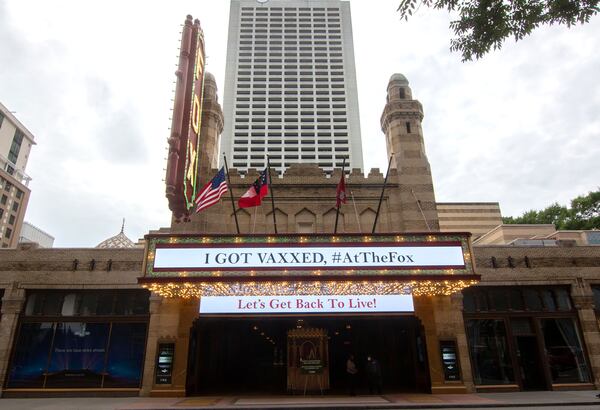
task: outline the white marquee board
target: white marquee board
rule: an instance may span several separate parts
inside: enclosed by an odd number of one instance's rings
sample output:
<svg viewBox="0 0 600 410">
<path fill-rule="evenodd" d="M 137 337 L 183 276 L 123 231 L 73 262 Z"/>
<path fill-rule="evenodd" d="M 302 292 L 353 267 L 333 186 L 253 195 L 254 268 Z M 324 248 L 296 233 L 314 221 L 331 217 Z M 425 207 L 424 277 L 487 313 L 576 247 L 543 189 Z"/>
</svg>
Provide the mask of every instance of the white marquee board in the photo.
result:
<svg viewBox="0 0 600 410">
<path fill-rule="evenodd" d="M 307 295 L 305 296 L 203 296 L 200 300 L 200 314 L 287 314 L 310 313 L 355 313 L 414 312 L 413 295 Z"/>
</svg>

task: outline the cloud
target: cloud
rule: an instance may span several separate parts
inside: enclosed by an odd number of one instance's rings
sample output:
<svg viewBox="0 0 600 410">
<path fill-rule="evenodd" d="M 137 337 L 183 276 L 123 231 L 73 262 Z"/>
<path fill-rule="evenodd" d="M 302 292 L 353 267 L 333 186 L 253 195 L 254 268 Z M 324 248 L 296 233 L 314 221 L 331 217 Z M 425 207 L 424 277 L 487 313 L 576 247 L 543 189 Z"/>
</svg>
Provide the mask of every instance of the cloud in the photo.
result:
<svg viewBox="0 0 600 410">
<path fill-rule="evenodd" d="M 126 233 L 135 239 L 152 229 L 170 224 L 170 216 L 164 194 L 164 161 L 180 25 L 190 11 L 201 20 L 206 40 L 208 70 L 216 76 L 222 101 L 227 39 L 228 2 L 179 1 L 164 7 L 139 7 L 138 2 L 37 2 L 34 15 L 29 2 L 0 0 L 0 53 L 1 57 L 0 98 L 36 136 L 27 171 L 32 177 L 32 194 L 26 218 L 57 237 L 56 246 L 92 246 L 119 232 L 121 217 L 127 218 Z M 598 139 L 600 132 L 600 86 L 596 72 L 600 64 L 600 28 L 595 17 L 589 24 L 568 29 L 558 26 L 543 28 L 516 44 L 510 40 L 500 49 L 475 62 L 461 63 L 459 54 L 450 52 L 450 15 L 423 7 L 407 23 L 399 20 L 396 0 L 375 2 L 351 1 L 365 167 L 387 167 L 385 139 L 378 123 L 385 104 L 387 82 L 395 71 L 406 74 L 415 96 L 425 106 L 424 135 L 438 201 L 499 201 L 505 215 L 513 215 L 557 201 L 563 202 L 597 187 L 600 176 Z"/>
<path fill-rule="evenodd" d="M 153 124 L 147 125 L 148 116 L 122 90 L 119 81 L 85 54 L 94 49 L 93 44 L 97 36 L 89 35 L 89 49 L 80 49 L 78 40 L 71 37 L 63 38 L 58 15 L 49 28 L 43 21 L 31 22 L 18 3 L 0 2 L 0 54 L 8 64 L 3 65 L 0 80 L 0 95 L 3 101 L 30 130 L 35 135 L 37 144 L 32 149 L 27 171 L 33 178 L 30 186 L 32 193 L 25 219 L 41 227 L 56 237 L 55 246 L 92 246 L 117 232 L 120 225 L 112 227 L 105 221 L 127 217 L 131 228 L 128 232 L 134 239 L 151 229 L 170 222 L 161 182 L 163 176 L 160 147 L 164 139 L 156 140 L 150 130 L 157 127 Z M 148 179 L 140 178 L 135 175 L 146 175 Z"/>
<path fill-rule="evenodd" d="M 147 160 L 147 143 L 144 139 L 139 124 L 141 116 L 136 109 L 129 105 L 120 107 L 115 105 L 115 99 L 109 86 L 106 81 L 96 78 L 86 78 L 85 87 L 89 109 L 95 117 L 93 122 L 95 126 L 87 128 L 88 138 L 95 144 L 95 148 L 104 160 L 110 163 L 120 162 L 133 163 L 139 163 Z"/>
<path fill-rule="evenodd" d="M 102 123 L 93 133 L 97 148 L 103 159 L 109 162 L 122 162 L 132 164 L 143 162 L 147 159 L 147 152 L 146 145 L 149 141 L 145 141 L 137 124 L 139 116 L 136 115 L 135 110 L 130 108 L 113 112 L 109 114 L 103 119 Z"/>
</svg>

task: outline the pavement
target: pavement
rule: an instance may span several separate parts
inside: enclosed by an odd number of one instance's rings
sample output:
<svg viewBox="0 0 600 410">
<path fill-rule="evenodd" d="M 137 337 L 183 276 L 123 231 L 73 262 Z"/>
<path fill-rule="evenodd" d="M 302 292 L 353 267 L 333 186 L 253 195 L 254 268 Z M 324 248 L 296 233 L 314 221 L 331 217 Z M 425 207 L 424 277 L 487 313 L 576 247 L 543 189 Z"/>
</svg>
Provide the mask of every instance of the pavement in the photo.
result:
<svg viewBox="0 0 600 410">
<path fill-rule="evenodd" d="M 532 392 L 460 394 L 387 394 L 379 396 L 343 396 L 339 395 L 313 396 L 204 396 L 181 398 L 119 397 L 86 398 L 0 398 L 0 409 L 13 410 L 159 410 L 224 409 L 246 410 L 253 409 L 333 409 L 337 410 L 382 409 L 448 409 L 457 408 L 480 409 L 504 409 L 511 408 L 547 410 L 557 408 L 569 410 L 600 409 L 600 401 L 597 390 L 560 392 L 554 391 Z"/>
</svg>

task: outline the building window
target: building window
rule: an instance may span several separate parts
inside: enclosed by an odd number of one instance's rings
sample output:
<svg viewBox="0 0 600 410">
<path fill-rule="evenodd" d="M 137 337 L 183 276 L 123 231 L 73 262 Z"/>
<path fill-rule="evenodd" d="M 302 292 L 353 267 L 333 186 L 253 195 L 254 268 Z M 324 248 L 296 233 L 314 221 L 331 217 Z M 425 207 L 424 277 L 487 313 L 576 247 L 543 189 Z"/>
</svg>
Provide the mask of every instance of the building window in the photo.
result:
<svg viewBox="0 0 600 410">
<path fill-rule="evenodd" d="M 508 343 L 505 325 L 503 320 L 491 319 L 493 320 L 468 320 L 466 323 L 467 335 L 471 349 L 471 358 L 474 371 L 475 384 L 486 385 L 515 384 L 515 377 L 510 358 Z"/>
<path fill-rule="evenodd" d="M 8 197 L 7 196 L 3 194 L 1 198 L 0 199 L 0 204 L 5 205 L 7 202 Z"/>
<path fill-rule="evenodd" d="M 149 296 L 147 291 L 133 290 L 123 291 L 41 291 L 28 294 L 25 310 L 25 316 L 29 317 L 46 316 L 98 316 L 147 315 L 149 311 Z"/>
<path fill-rule="evenodd" d="M 595 285 L 597 286 L 592 286 L 593 295 L 594 303 L 594 308 L 598 316 L 600 316 L 600 285 Z"/>
<path fill-rule="evenodd" d="M 9 238 L 11 237 L 12 233 L 12 229 L 8 228 L 6 228 L 4 237 L 8 239 Z"/>
<path fill-rule="evenodd" d="M 13 163 L 14 164 L 16 164 L 21 146 L 24 135 L 23 132 L 17 129 L 15 132 L 14 136 L 8 156 L 9 161 Z"/>
<path fill-rule="evenodd" d="M 484 385 L 505 384 L 517 384 L 523 389 L 545 389 L 554 384 L 577 383 L 590 383 L 590 371 L 579 332 L 577 312 L 573 308 L 567 287 L 523 286 L 492 287 L 472 287 L 463 291 L 463 308 L 468 339 L 469 348 L 476 384 Z M 599 297 L 600 291 L 594 291 Z"/>
<path fill-rule="evenodd" d="M 8 376 L 7 387 L 16 388 L 135 388 L 140 386 L 146 340 L 149 305 L 149 293 L 144 290 L 113 291 L 96 290 L 92 291 L 35 291 L 28 294 L 25 311 L 21 321 Z"/>
<path fill-rule="evenodd" d="M 19 207 L 19 203 L 15 201 L 14 201 L 12 205 L 12 210 L 13 212 L 17 212 Z"/>
<path fill-rule="evenodd" d="M 13 225 L 15 221 L 15 217 L 14 215 L 10 215 L 9 218 L 8 223 L 11 225 Z"/>
<path fill-rule="evenodd" d="M 463 308 L 466 313 L 486 312 L 493 311 L 501 312 L 518 311 L 530 311 L 534 312 L 551 311 L 572 311 L 572 306 L 567 288 L 555 287 L 485 287 L 474 287 L 468 289 L 463 292 Z M 598 294 L 600 298 L 600 290 Z"/>
<path fill-rule="evenodd" d="M 552 318 L 548 319 L 541 319 L 540 322 L 544 338 L 544 342 L 553 383 L 585 383 L 589 382 L 589 372 L 578 331 L 573 319 L 569 318 Z"/>
</svg>

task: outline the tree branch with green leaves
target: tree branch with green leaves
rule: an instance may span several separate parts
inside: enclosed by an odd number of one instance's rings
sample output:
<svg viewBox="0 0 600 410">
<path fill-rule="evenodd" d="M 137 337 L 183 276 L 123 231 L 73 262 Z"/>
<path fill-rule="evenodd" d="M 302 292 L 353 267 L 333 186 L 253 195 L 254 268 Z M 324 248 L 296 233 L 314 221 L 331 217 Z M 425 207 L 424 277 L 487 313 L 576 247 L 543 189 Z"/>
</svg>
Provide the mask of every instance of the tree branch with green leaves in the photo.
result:
<svg viewBox="0 0 600 410">
<path fill-rule="evenodd" d="M 444 9 L 458 14 L 458 19 L 450 22 L 450 27 L 454 32 L 455 38 L 451 39 L 450 50 L 462 53 L 462 61 L 469 61 L 481 58 L 492 50 L 500 49 L 507 38 L 512 37 L 517 41 L 521 40 L 535 29 L 541 26 L 558 24 L 570 27 L 574 25 L 588 23 L 592 17 L 599 12 L 599 0 L 516 0 L 512 1 L 498 0 L 402 0 L 397 10 L 402 18 L 406 20 L 415 13 L 418 8 L 424 6 L 436 9 Z"/>
<path fill-rule="evenodd" d="M 508 224 L 554 224 L 557 230 L 583 230 L 600 229 L 600 189 L 577 197 L 572 200 L 569 208 L 555 203 L 541 210 L 531 210 L 518 217 L 503 217 L 503 223 Z"/>
</svg>

